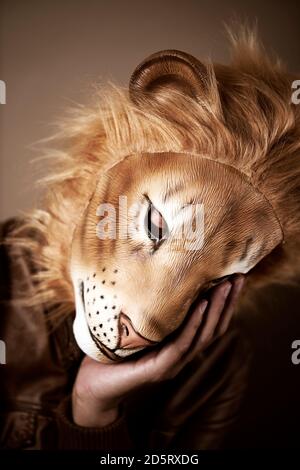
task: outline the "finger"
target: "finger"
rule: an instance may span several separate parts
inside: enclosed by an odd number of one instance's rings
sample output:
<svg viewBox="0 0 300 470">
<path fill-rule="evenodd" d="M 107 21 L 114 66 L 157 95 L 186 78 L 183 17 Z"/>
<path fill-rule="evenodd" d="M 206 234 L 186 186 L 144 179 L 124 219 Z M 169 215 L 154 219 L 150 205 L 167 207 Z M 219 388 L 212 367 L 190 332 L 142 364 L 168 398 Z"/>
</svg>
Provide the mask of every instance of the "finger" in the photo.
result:
<svg viewBox="0 0 300 470">
<path fill-rule="evenodd" d="M 226 332 L 235 309 L 236 303 L 240 292 L 243 287 L 245 279 L 241 274 L 232 281 L 232 287 L 229 293 L 225 302 L 225 307 L 219 318 L 219 323 L 216 327 L 212 338 L 215 337 L 220 336 Z M 209 345 L 210 339 L 203 342 L 201 335 L 196 339 L 187 359 L 189 362 L 199 352 Z M 208 314 L 209 316 L 209 309 Z"/>
<path fill-rule="evenodd" d="M 203 300 L 196 309 L 195 308 L 189 317 L 186 324 L 182 330 L 178 332 L 174 339 L 172 340 L 163 347 L 159 354 L 160 365 L 165 365 L 169 363 L 171 356 L 174 361 L 179 359 L 189 348 L 194 338 L 197 331 L 202 323 L 203 318 L 206 307 L 208 303 L 207 300 Z"/>
<path fill-rule="evenodd" d="M 192 313 L 188 319 L 186 324 L 182 330 L 176 336 L 176 337 L 163 346 L 157 353 L 150 358 L 148 363 L 143 363 L 144 367 L 148 367 L 147 374 L 149 379 L 159 380 L 163 380 L 164 376 L 168 376 L 172 368 L 176 367 L 176 370 L 180 369 L 180 363 L 181 359 L 188 350 L 193 340 L 198 329 L 202 322 L 203 316 L 208 302 L 204 299 L 197 308 Z"/>
<path fill-rule="evenodd" d="M 218 326 L 218 335 L 223 335 L 227 330 L 233 315 L 241 292 L 244 286 L 245 282 L 245 276 L 239 274 L 232 282 L 232 288 L 228 300 L 227 304 L 221 318 L 221 320 Z"/>
<path fill-rule="evenodd" d="M 232 286 L 233 285 L 227 281 L 215 288 L 212 295 L 206 317 L 206 322 L 200 334 L 199 338 L 199 342 L 203 344 L 208 343 L 213 336 L 216 327 L 222 314 L 228 296 Z"/>
</svg>

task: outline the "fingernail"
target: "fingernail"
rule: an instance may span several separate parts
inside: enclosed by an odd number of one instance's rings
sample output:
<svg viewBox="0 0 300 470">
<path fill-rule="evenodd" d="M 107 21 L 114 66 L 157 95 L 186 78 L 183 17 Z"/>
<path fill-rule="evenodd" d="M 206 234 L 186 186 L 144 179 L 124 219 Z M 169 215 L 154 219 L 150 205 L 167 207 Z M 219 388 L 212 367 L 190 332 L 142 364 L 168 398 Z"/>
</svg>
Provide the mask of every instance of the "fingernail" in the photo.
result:
<svg viewBox="0 0 300 470">
<path fill-rule="evenodd" d="M 207 300 L 202 300 L 199 307 L 200 312 L 203 313 L 205 310 L 207 306 L 208 302 Z"/>
</svg>

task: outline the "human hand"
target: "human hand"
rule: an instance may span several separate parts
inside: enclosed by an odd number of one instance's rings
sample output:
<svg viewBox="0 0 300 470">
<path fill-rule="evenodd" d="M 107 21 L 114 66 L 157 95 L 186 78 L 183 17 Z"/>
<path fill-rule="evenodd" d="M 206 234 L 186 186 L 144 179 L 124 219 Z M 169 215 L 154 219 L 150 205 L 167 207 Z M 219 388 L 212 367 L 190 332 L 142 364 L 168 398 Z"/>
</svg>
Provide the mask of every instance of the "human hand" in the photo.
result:
<svg viewBox="0 0 300 470">
<path fill-rule="evenodd" d="M 137 358 L 130 358 L 124 362 L 109 364 L 99 363 L 88 357 L 83 358 L 73 389 L 72 397 L 73 417 L 75 423 L 82 426 L 91 427 L 103 427 L 113 422 L 118 416 L 119 405 L 130 392 L 145 385 L 170 379 L 176 376 L 197 354 L 203 350 L 217 337 L 225 333 L 232 317 L 239 295 L 244 283 L 244 276 L 239 274 L 231 281 L 226 281 L 214 288 L 208 305 L 207 300 L 199 299 L 179 329 L 163 342 Z"/>
</svg>

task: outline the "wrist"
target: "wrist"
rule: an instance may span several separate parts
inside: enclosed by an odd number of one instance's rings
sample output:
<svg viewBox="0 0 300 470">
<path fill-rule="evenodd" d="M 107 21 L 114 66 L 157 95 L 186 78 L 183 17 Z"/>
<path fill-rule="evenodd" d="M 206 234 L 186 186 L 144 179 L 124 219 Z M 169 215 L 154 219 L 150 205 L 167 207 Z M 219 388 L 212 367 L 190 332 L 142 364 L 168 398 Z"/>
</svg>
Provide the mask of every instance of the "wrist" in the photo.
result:
<svg viewBox="0 0 300 470">
<path fill-rule="evenodd" d="M 72 399 L 72 409 L 73 419 L 74 423 L 80 426 L 87 427 L 104 427 L 116 421 L 119 415 L 119 407 L 117 406 L 110 407 L 104 408 L 99 404 L 94 405 L 90 403 L 83 401 L 73 394 Z"/>
</svg>

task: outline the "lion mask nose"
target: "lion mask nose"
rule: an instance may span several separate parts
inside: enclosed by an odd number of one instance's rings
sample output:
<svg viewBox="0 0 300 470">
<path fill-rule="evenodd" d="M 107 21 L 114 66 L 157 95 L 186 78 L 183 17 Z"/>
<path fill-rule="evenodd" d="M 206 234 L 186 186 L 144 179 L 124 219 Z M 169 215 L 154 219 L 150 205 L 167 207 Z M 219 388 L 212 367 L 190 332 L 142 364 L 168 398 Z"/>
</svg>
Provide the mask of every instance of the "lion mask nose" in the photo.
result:
<svg viewBox="0 0 300 470">
<path fill-rule="evenodd" d="M 119 348 L 129 348 L 144 347 L 156 344 L 156 342 L 148 340 L 136 332 L 129 318 L 122 311 L 119 317 L 120 339 Z"/>
</svg>

